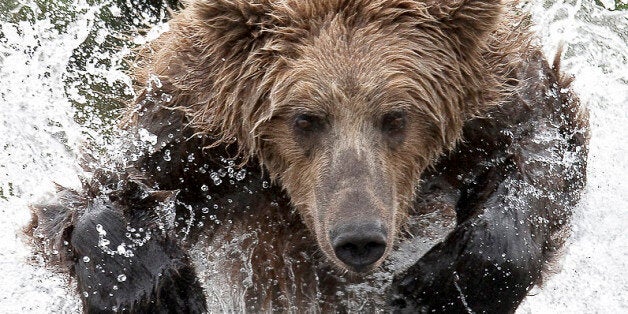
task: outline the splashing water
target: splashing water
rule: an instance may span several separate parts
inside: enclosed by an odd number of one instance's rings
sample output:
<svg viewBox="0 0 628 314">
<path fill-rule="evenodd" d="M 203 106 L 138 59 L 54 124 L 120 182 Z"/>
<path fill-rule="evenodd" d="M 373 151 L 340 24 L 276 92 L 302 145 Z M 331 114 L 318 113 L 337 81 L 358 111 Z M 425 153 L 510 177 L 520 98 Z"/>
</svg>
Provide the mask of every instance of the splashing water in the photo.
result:
<svg viewBox="0 0 628 314">
<path fill-rule="evenodd" d="M 98 150 L 105 150 L 116 138 L 115 117 L 121 112 L 122 102 L 134 97 L 124 60 L 134 47 L 155 37 L 168 26 L 158 21 L 165 19 L 165 10 L 150 11 L 134 8 L 132 0 L 22 0 L 0 2 L 0 135 L 0 241 L 2 248 L 0 252 L 0 312 L 80 312 L 81 305 L 73 283 L 66 275 L 53 272 L 43 267 L 41 256 L 34 255 L 20 235 L 30 216 L 27 206 L 54 192 L 54 183 L 72 187 L 80 187 L 78 159 L 83 142 L 90 142 Z M 628 239 L 625 230 L 628 226 L 628 148 L 624 145 L 628 133 L 628 11 L 606 9 L 591 0 L 566 0 L 562 1 L 528 1 L 523 6 L 532 12 L 541 44 L 550 60 L 562 40 L 565 44 L 563 69 L 576 77 L 574 87 L 583 102 L 590 108 L 592 132 L 588 171 L 588 184 L 581 204 L 574 212 L 573 233 L 559 262 L 557 274 L 551 277 L 542 288 L 535 288 L 519 309 L 519 313 L 566 312 L 622 312 L 628 309 Z M 228 166 L 224 169 L 215 169 L 208 188 L 230 179 L 243 180 L 247 173 L 232 172 Z M 396 263 L 408 262 L 403 255 L 396 255 Z M 612 9 L 614 1 L 600 1 Z M 141 31 L 148 25 L 155 26 L 148 32 Z M 127 22 L 113 23 L 130 16 Z M 152 134 L 143 134 L 150 143 Z M 372 287 L 355 287 L 366 291 Z M 240 303 L 234 299 L 226 304 Z"/>
<path fill-rule="evenodd" d="M 628 237 L 625 230 L 628 226 L 628 184 L 625 179 L 628 175 L 628 148 L 624 144 L 628 135 L 628 22 L 628 11 L 612 11 L 593 4 L 593 1 L 543 1 L 529 4 L 546 56 L 552 56 L 562 40 L 566 44 L 562 65 L 565 72 L 575 75 L 574 88 L 584 105 L 589 106 L 592 135 L 590 143 L 587 174 L 588 183 L 580 205 L 574 211 L 571 237 L 567 242 L 564 256 L 558 262 L 558 273 L 550 278 L 541 289 L 535 287 L 519 309 L 519 313 L 542 313 L 547 312 L 590 313 L 597 312 L 616 313 L 625 312 L 628 308 Z M 614 8 L 612 1 L 602 1 L 610 8 Z"/>
</svg>

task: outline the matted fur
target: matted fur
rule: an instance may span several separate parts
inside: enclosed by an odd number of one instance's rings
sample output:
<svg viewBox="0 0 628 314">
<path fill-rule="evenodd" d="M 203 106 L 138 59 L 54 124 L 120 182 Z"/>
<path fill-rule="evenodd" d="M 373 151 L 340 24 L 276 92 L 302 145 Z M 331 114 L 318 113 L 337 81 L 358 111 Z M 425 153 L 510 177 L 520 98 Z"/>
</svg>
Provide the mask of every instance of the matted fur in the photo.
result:
<svg viewBox="0 0 628 314">
<path fill-rule="evenodd" d="M 300 59 L 301 52 L 321 30 L 334 24 L 340 30 L 360 30 L 362 36 L 386 34 L 386 40 L 403 39 L 405 46 L 389 52 L 391 58 L 403 58 L 402 63 L 413 76 L 408 77 L 421 93 L 415 91 L 416 105 L 426 105 L 430 117 L 442 125 L 441 138 L 443 145 L 450 147 L 459 139 L 463 121 L 497 104 L 508 93 L 512 72 L 522 60 L 516 57 L 529 49 L 529 33 L 523 25 L 527 24 L 527 16 L 510 14 L 514 9 L 498 0 L 488 1 L 466 1 L 424 2 L 408 0 L 336 0 L 326 1 L 304 0 L 282 1 L 218 0 L 214 1 L 192 1 L 169 22 L 171 30 L 145 48 L 137 64 L 136 78 L 143 88 L 152 74 L 172 84 L 172 90 L 165 91 L 174 96 L 172 103 L 186 112 L 194 129 L 216 139 L 211 145 L 238 142 L 241 157 L 260 156 L 260 126 L 272 119 L 275 109 L 286 101 L 285 90 L 291 82 L 286 74 Z M 379 41 L 372 44 L 383 45 L 387 43 Z"/>
</svg>

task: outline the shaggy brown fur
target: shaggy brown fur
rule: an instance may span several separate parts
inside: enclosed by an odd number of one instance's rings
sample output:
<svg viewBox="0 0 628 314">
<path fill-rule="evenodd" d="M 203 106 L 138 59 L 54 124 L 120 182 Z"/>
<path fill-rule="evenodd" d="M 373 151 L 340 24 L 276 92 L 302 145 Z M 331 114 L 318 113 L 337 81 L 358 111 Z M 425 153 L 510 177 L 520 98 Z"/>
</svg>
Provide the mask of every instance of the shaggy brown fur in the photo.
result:
<svg viewBox="0 0 628 314">
<path fill-rule="evenodd" d="M 164 91 L 172 96 L 175 109 L 185 111 L 192 127 L 198 132 L 216 138 L 210 145 L 236 143 L 245 162 L 253 155 L 268 169 L 271 178 L 280 181 L 310 228 L 318 226 L 311 217 L 315 206 L 315 191 L 330 157 L 323 154 L 303 155 L 293 137 L 290 123 L 286 123 L 296 112 L 310 112 L 341 119 L 343 114 L 355 119 L 357 112 L 364 112 L 364 123 L 391 110 L 405 109 L 413 115 L 405 144 L 395 152 L 370 163 L 370 168 L 383 168 L 380 177 L 393 179 L 395 212 L 389 219 L 403 213 L 414 199 L 413 193 L 420 172 L 460 139 L 463 122 L 501 102 L 512 86 L 512 73 L 520 66 L 521 56 L 530 49 L 527 31 L 511 25 L 523 23 L 511 14 L 501 14 L 505 7 L 498 1 L 454 1 L 446 3 L 427 3 L 416 1 L 370 1 L 194 1 L 170 22 L 170 31 L 147 48 L 138 77 L 141 83 L 154 74 L 174 88 Z M 332 259 L 334 254 L 322 235 L 317 231 L 319 242 Z M 338 126 L 339 132 L 350 133 L 351 127 L 362 127 L 358 122 L 348 126 Z M 392 223 L 394 229 L 404 219 Z M 389 242 L 396 232 L 390 232 Z"/>
<path fill-rule="evenodd" d="M 249 258 L 245 261 L 227 260 L 228 277 L 236 283 L 243 279 L 240 270 L 251 264 L 252 281 L 243 288 L 248 309 L 337 309 L 346 306 L 343 295 L 348 284 L 366 279 L 343 271 L 374 271 L 394 249 L 408 214 L 419 220 L 436 210 L 456 214 L 457 225 L 449 235 L 407 269 L 398 270 L 391 284 L 391 297 L 372 306 L 391 304 L 404 310 L 514 311 L 564 238 L 565 226 L 585 180 L 587 120 L 558 70 L 558 62 L 552 70 L 530 39 L 527 16 L 518 12 L 513 4 L 495 0 L 420 1 L 416 0 L 288 0 L 284 1 L 202 0 L 191 2 L 170 21 L 170 30 L 142 50 L 138 60 L 137 81 L 145 87 L 124 120 L 124 127 L 141 138 L 145 131 L 155 135 L 158 141 L 129 150 L 137 160 L 116 172 L 98 171 L 94 181 L 68 198 L 69 202 L 40 207 L 34 226 L 48 248 L 64 252 L 63 257 L 78 278 L 82 292 L 110 284 L 114 272 L 100 274 L 75 257 L 88 256 L 115 270 L 123 265 L 144 265 L 128 275 L 138 280 L 111 299 L 96 296 L 85 299 L 88 310 L 116 309 L 205 311 L 203 296 L 186 253 L 190 246 L 217 247 L 243 237 L 240 245 Z M 97 236 L 95 225 L 123 232 L 114 236 L 124 241 L 124 224 L 152 231 L 148 244 L 136 247 L 136 254 L 128 259 L 98 251 L 87 235 Z M 383 252 L 365 266 L 352 266 L 340 255 L 338 241 L 346 230 L 383 236 Z M 235 179 L 239 168 L 246 172 L 246 179 Z"/>
</svg>

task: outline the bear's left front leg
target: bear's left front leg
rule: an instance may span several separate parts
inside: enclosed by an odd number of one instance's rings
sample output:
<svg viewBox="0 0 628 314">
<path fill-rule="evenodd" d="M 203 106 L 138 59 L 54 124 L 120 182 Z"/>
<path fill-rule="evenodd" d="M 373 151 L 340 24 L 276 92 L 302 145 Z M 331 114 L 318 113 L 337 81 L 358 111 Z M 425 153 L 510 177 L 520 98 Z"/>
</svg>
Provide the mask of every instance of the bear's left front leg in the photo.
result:
<svg viewBox="0 0 628 314">
<path fill-rule="evenodd" d="M 531 286 L 541 276 L 542 252 L 543 240 L 535 230 L 534 224 L 530 222 L 530 204 L 517 204 L 517 194 L 525 188 L 521 181 L 510 177 L 502 182 L 494 193 L 482 204 L 483 208 L 461 223 L 456 228 L 443 242 L 435 246 L 414 265 L 393 281 L 394 300 L 392 305 L 404 312 L 430 312 L 507 313 L 515 310 Z M 525 197 L 519 199 L 525 203 Z"/>
<path fill-rule="evenodd" d="M 513 312 L 525 296 L 528 290 L 540 275 L 542 257 L 541 250 L 532 235 L 524 228 L 518 226 L 518 215 L 507 210 L 494 212 L 486 212 L 458 226 L 454 232 L 443 242 L 432 249 L 401 276 L 397 277 L 393 284 L 397 294 L 393 305 L 411 312 L 422 311 L 450 312 L 499 313 Z"/>
</svg>

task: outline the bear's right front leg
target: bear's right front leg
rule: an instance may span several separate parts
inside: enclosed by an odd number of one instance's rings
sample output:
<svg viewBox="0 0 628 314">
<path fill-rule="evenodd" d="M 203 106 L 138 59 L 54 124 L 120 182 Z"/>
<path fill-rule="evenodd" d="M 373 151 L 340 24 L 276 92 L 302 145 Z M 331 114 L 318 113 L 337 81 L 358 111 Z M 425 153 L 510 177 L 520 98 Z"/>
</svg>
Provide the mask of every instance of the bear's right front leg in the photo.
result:
<svg viewBox="0 0 628 314">
<path fill-rule="evenodd" d="M 189 259 L 177 243 L 158 228 L 149 228 L 147 221 L 145 225 L 129 225 L 128 220 L 122 212 L 109 202 L 102 201 L 90 204 L 86 212 L 76 223 L 70 239 L 76 258 L 74 269 L 78 282 L 78 287 L 83 301 L 85 313 L 113 312 L 150 313 L 199 313 L 206 312 L 206 300 Z M 144 221 L 142 218 L 133 221 Z"/>
</svg>

